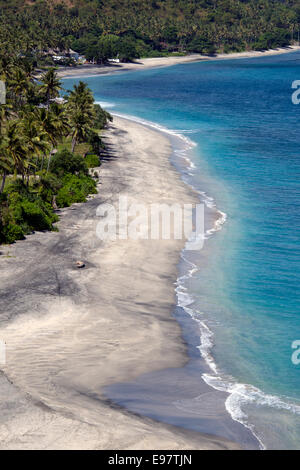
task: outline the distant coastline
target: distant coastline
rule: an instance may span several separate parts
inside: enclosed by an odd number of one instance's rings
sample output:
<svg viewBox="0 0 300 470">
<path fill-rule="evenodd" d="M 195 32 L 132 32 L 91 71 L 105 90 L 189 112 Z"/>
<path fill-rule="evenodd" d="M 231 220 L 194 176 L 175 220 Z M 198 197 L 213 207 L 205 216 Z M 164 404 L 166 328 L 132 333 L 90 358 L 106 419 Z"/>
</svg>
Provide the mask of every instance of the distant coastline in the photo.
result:
<svg viewBox="0 0 300 470">
<path fill-rule="evenodd" d="M 166 67 L 176 65 L 201 61 L 216 60 L 224 60 L 244 58 L 250 58 L 270 56 L 289 53 L 296 51 L 300 51 L 300 46 L 296 46 L 296 45 L 262 51 L 249 51 L 225 54 L 217 54 L 213 56 L 210 56 L 198 54 L 193 54 L 185 56 L 175 56 L 152 58 L 147 58 L 138 60 L 132 63 L 121 63 L 117 65 L 96 65 L 90 64 L 73 67 L 62 67 L 57 70 L 59 78 L 72 78 L 88 76 L 103 75 L 112 73 L 151 69 L 152 68 Z"/>
</svg>

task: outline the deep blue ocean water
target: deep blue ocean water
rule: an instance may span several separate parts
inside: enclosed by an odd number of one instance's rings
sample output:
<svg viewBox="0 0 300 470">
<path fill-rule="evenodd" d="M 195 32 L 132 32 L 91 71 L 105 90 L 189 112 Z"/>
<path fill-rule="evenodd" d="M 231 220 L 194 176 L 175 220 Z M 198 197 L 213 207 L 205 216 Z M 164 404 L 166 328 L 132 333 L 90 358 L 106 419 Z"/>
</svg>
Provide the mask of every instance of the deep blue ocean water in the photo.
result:
<svg viewBox="0 0 300 470">
<path fill-rule="evenodd" d="M 300 282 L 299 228 L 300 224 L 300 106 L 292 105 L 292 82 L 300 79 L 300 53 L 294 53 L 264 58 L 201 62 L 165 68 L 85 78 L 97 101 L 105 103 L 109 111 L 133 116 L 162 125 L 187 137 L 198 145 L 188 152 L 196 167 L 189 179 L 195 187 L 213 198 L 218 209 L 227 214 L 227 220 L 222 229 L 207 240 L 203 253 L 197 256 L 196 264 L 200 268 L 188 282 L 188 288 L 193 300 L 192 308 L 195 314 L 213 333 L 211 355 L 217 369 L 206 376 L 206 381 L 218 389 L 232 392 L 226 407 L 234 418 L 249 425 L 267 448 L 300 448 L 300 366 L 292 363 L 292 342 L 300 338 L 299 286 Z M 65 89 L 70 89 L 77 79 L 64 80 Z"/>
</svg>

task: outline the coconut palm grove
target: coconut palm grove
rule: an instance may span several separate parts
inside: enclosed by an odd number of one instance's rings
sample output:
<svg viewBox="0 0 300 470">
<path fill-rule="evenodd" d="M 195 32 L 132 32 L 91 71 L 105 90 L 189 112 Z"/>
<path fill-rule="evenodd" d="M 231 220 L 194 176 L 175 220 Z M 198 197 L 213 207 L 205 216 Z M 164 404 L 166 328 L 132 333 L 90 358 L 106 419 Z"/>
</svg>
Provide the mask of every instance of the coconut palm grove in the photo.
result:
<svg viewBox="0 0 300 470">
<path fill-rule="evenodd" d="M 55 70 L 56 64 L 52 54 L 72 50 L 83 55 L 85 60 L 103 64 L 110 58 L 118 57 L 122 61 L 130 61 L 137 58 L 196 52 L 207 54 L 268 48 L 287 45 L 299 40 L 300 7 L 297 1 L 252 0 L 152 0 L 84 0 L 53 1 L 39 0 L 8 0 L 0 2 L 0 78 L 6 85 L 6 102 L 0 108 L 0 243 L 11 243 L 36 230 L 54 230 L 57 219 L 56 209 L 86 200 L 87 195 L 96 191 L 97 172 L 89 169 L 99 167 L 102 148 L 101 131 L 112 117 L 99 106 L 95 105 L 92 94 L 85 84 L 81 82 L 70 91 L 63 91 Z M 76 65 L 72 57 L 64 57 L 64 65 Z"/>
<path fill-rule="evenodd" d="M 103 61 L 117 44 L 119 54 L 124 58 L 153 56 L 173 52 L 200 52 L 205 53 L 239 51 L 250 49 L 262 49 L 284 45 L 299 39 L 300 7 L 298 0 L 127 0 L 0 0 L 0 41 L 2 53 L 20 50 L 30 54 L 34 60 L 41 60 L 41 52 L 51 47 L 63 49 L 70 47 L 87 56 Z M 48 60 L 42 55 L 43 61 Z"/>
<path fill-rule="evenodd" d="M 11 243 L 36 230 L 55 230 L 53 223 L 57 221 L 56 209 L 68 206 L 75 202 L 85 202 L 87 195 L 96 192 L 97 171 L 88 170 L 100 166 L 100 154 L 103 147 L 100 134 L 110 115 L 99 106 L 94 104 L 94 99 L 91 92 L 82 81 L 60 99 L 62 88 L 54 69 L 49 69 L 37 80 L 32 75 L 34 70 L 24 58 L 20 57 L 15 63 L 2 61 L 2 71 L 1 78 L 5 81 L 7 88 L 7 97 L 6 104 L 1 105 L 0 128 L 0 243 Z"/>
</svg>

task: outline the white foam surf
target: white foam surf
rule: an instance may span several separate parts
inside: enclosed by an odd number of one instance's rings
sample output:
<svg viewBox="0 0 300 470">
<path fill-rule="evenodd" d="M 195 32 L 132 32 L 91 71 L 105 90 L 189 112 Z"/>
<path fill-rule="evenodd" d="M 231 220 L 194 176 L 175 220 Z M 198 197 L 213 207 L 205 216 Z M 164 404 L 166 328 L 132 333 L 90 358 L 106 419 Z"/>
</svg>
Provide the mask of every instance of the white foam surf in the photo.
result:
<svg viewBox="0 0 300 470">
<path fill-rule="evenodd" d="M 187 165 L 190 174 L 191 176 L 196 168 L 195 164 L 187 153 L 192 149 L 198 145 L 196 143 L 177 130 L 173 130 L 151 121 L 146 120 L 132 115 L 116 113 L 111 113 L 118 117 L 130 120 L 141 124 L 172 136 L 179 138 L 185 145 L 185 147 L 181 149 L 175 149 L 174 152 L 177 156 L 185 161 Z"/>
<path fill-rule="evenodd" d="M 183 309 L 199 325 L 200 341 L 198 348 L 199 352 L 211 370 L 212 374 L 202 374 L 202 378 L 208 385 L 217 390 L 228 393 L 228 397 L 225 403 L 226 409 L 234 421 L 237 421 L 251 431 L 258 441 L 261 449 L 266 449 L 263 439 L 255 429 L 255 425 L 249 422 L 249 417 L 243 409 L 244 405 L 255 404 L 258 406 L 267 406 L 282 410 L 286 410 L 300 415 L 300 405 L 296 405 L 291 402 L 282 400 L 280 397 L 266 394 L 259 389 L 251 385 L 236 382 L 233 378 L 227 376 L 220 371 L 216 363 L 212 352 L 214 345 L 214 334 L 203 318 L 203 313 L 193 308 L 195 301 L 185 286 L 186 281 L 194 276 L 200 270 L 197 265 L 186 259 L 185 254 L 183 250 L 181 257 L 188 267 L 186 273 L 177 279 L 176 285 L 177 305 Z M 175 155 L 180 158 L 185 160 L 188 165 L 188 175 L 192 177 L 197 168 L 190 155 L 190 150 L 198 146 L 191 139 L 180 133 L 191 134 L 198 131 L 181 130 L 183 131 L 172 130 L 158 124 L 130 115 L 113 113 L 114 115 L 131 120 L 178 138 L 187 145 L 183 148 L 174 150 Z M 209 238 L 222 229 L 228 218 L 227 214 L 219 210 L 213 197 L 209 196 L 206 192 L 197 190 L 190 181 L 185 181 L 198 193 L 201 200 L 210 210 L 215 210 L 217 216 L 212 227 L 205 231 L 204 239 Z"/>
<path fill-rule="evenodd" d="M 193 263 L 186 259 L 184 251 L 181 258 L 188 266 L 186 273 L 178 278 L 176 290 L 177 298 L 177 304 L 199 325 L 200 337 L 200 344 L 198 347 L 199 352 L 211 370 L 211 374 L 206 373 L 202 374 L 203 380 L 210 386 L 216 390 L 228 393 L 228 397 L 225 402 L 226 409 L 234 421 L 237 421 L 251 431 L 258 441 L 259 445 L 262 450 L 266 449 L 263 438 L 256 429 L 254 424 L 249 422 L 249 417 L 243 409 L 246 405 L 253 404 L 260 406 L 266 406 L 291 412 L 300 416 L 300 405 L 290 402 L 287 396 L 286 401 L 278 396 L 267 394 L 252 385 L 237 382 L 231 377 L 227 376 L 220 371 L 216 363 L 212 352 L 214 345 L 214 333 L 203 319 L 203 313 L 194 308 L 195 300 L 189 293 L 188 289 L 185 285 L 186 281 L 194 276 L 200 269 Z M 219 226 L 221 227 L 226 220 L 225 213 Z M 211 229 L 212 234 L 214 229 Z"/>
<path fill-rule="evenodd" d="M 111 108 L 115 107 L 115 103 L 103 101 L 95 101 L 95 104 L 99 104 L 102 108 L 106 109 L 107 108 Z"/>
</svg>

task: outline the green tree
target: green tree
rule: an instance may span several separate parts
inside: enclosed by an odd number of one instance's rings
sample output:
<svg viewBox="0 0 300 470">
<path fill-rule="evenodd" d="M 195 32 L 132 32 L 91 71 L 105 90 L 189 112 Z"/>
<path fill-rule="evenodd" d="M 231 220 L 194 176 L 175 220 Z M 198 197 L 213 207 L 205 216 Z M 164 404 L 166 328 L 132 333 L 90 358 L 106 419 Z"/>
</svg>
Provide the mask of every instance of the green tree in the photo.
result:
<svg viewBox="0 0 300 470">
<path fill-rule="evenodd" d="M 30 164 L 29 155 L 29 149 L 26 141 L 22 132 L 22 127 L 21 123 L 19 119 L 15 119 L 8 122 L 6 127 L 6 131 L 2 149 L 6 159 L 11 163 L 15 176 L 16 177 L 18 173 L 24 178 L 26 170 Z"/>
<path fill-rule="evenodd" d="M 5 142 L 3 139 L 0 142 L 0 174 L 2 175 L 2 179 L 0 189 L 0 194 L 3 192 L 5 185 L 7 175 L 11 170 L 12 169 L 11 164 L 11 159 L 10 161 L 8 154 L 7 156 Z"/>
<path fill-rule="evenodd" d="M 27 96 L 29 88 L 30 82 L 28 77 L 23 69 L 17 66 L 11 74 L 7 82 L 8 90 L 7 96 L 12 100 L 14 108 L 18 108 L 25 104 L 27 100 Z"/>
<path fill-rule="evenodd" d="M 27 159 L 29 160 L 29 164 L 26 169 L 28 180 L 30 175 L 29 172 L 31 168 L 36 168 L 36 164 L 33 163 L 35 157 L 37 162 L 39 156 L 42 155 L 49 150 L 50 145 L 48 135 L 37 120 L 34 113 L 28 113 L 22 120 L 20 124 L 20 129 L 22 138 L 26 143 Z"/>
<path fill-rule="evenodd" d="M 37 108 L 34 113 L 35 113 L 35 119 L 45 134 L 51 146 L 51 149 L 49 155 L 47 167 L 48 172 L 52 154 L 52 150 L 56 147 L 59 140 L 60 139 L 67 135 L 70 129 L 68 117 L 65 110 L 63 106 L 56 103 L 51 103 L 49 109 L 41 108 Z M 44 165 L 44 153 L 41 164 L 41 170 Z"/>
<path fill-rule="evenodd" d="M 50 101 L 52 99 L 59 97 L 59 95 L 61 88 L 61 83 L 59 79 L 58 78 L 57 74 L 53 68 L 50 68 L 41 78 L 41 85 L 40 92 L 42 96 L 43 96 L 48 107 L 49 107 Z"/>
<path fill-rule="evenodd" d="M 74 89 L 70 93 L 68 97 L 67 106 L 69 117 L 69 122 L 71 130 L 72 146 L 72 153 L 74 153 L 77 143 L 88 139 L 90 133 L 95 122 L 95 118 L 94 99 L 92 94 L 86 84 L 80 81 L 78 85 L 74 85 Z"/>
</svg>

